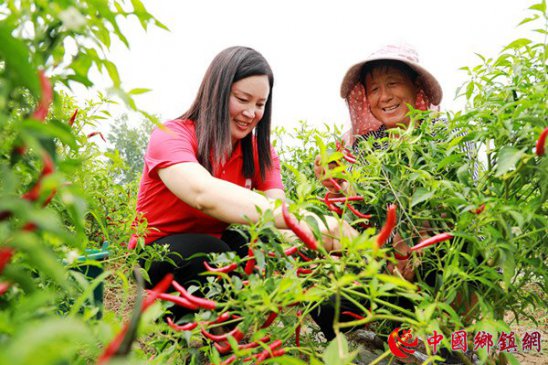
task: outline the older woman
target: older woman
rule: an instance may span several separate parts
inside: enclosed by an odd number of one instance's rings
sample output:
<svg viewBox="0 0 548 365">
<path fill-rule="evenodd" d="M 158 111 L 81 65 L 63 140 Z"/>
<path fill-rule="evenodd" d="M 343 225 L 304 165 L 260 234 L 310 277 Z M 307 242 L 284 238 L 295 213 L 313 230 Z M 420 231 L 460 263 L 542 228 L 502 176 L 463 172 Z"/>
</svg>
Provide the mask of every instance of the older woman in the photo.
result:
<svg viewBox="0 0 548 365">
<path fill-rule="evenodd" d="M 440 84 L 430 72 L 420 65 L 417 52 L 412 47 L 401 45 L 389 45 L 383 47 L 370 55 L 364 60 L 354 65 L 346 72 L 341 85 L 341 95 L 346 101 L 349 109 L 352 128 L 343 135 L 343 142 L 359 154 L 359 140 L 369 138 L 380 139 L 388 136 L 387 130 L 398 127 L 406 127 L 410 124 L 409 106 L 421 110 L 437 110 L 442 98 L 442 90 Z M 334 310 L 328 302 L 317 312 L 311 314 L 329 340 L 335 336 L 332 326 L 334 319 Z M 414 280 L 414 269 L 409 260 L 399 260 L 397 266 L 389 263 L 387 269 L 391 272 L 398 270 L 406 280 Z M 402 256 L 407 256 L 410 249 L 397 232 L 392 239 L 392 247 Z M 314 168 L 317 178 L 322 179 L 325 172 L 321 161 L 321 157 L 317 155 Z M 322 184 L 334 195 L 340 194 L 331 179 L 322 180 Z M 346 189 L 348 184 L 344 181 L 339 181 L 339 187 Z M 354 309 L 350 303 L 341 303 L 349 309 Z M 402 300 L 402 305 L 407 306 L 412 305 Z M 341 321 L 351 319 L 342 317 Z M 384 148 L 381 144 L 377 148 Z"/>
</svg>

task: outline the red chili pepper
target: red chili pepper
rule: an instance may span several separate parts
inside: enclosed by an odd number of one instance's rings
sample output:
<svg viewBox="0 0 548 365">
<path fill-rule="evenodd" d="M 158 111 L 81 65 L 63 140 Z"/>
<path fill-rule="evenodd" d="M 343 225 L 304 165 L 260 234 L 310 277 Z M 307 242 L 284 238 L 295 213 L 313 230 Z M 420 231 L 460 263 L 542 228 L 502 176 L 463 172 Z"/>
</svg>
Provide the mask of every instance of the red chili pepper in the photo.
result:
<svg viewBox="0 0 548 365">
<path fill-rule="evenodd" d="M 173 274 L 169 273 L 164 276 L 164 277 L 159 283 L 155 285 L 153 289 L 148 291 L 149 295 L 144 300 L 141 308 L 141 312 L 145 311 L 149 306 L 153 304 L 156 299 L 161 295 L 165 293 L 165 292 L 170 286 L 173 279 Z"/>
<path fill-rule="evenodd" d="M 296 246 L 294 246 L 289 248 L 283 251 L 286 256 L 291 256 L 298 252 L 298 247 Z"/>
<path fill-rule="evenodd" d="M 15 251 L 13 248 L 9 247 L 4 247 L 0 248 L 0 274 L 2 273 L 4 269 L 7 264 L 11 259 Z"/>
<path fill-rule="evenodd" d="M 44 72 L 41 69 L 38 73 L 39 75 L 39 79 L 41 91 L 41 97 L 35 110 L 31 117 L 39 121 L 44 121 L 48 113 L 49 107 L 53 99 L 53 90 L 50 82 L 48 78 L 46 77 Z"/>
<path fill-rule="evenodd" d="M 545 147 L 546 139 L 548 135 L 548 127 L 546 127 L 540 134 L 536 144 L 536 152 L 537 156 L 543 156 L 545 152 Z"/>
<path fill-rule="evenodd" d="M 330 202 L 326 202 L 326 205 L 328 209 L 329 210 L 336 213 L 339 217 L 343 215 L 343 210 L 335 204 Z"/>
<path fill-rule="evenodd" d="M 40 196 L 41 184 L 40 179 L 31 189 L 22 195 L 22 199 L 24 199 L 31 202 L 36 201 L 39 197 Z"/>
<path fill-rule="evenodd" d="M 211 310 L 215 310 L 217 303 L 211 300 L 204 298 L 199 297 L 192 295 L 186 291 L 186 289 L 174 280 L 173 280 L 172 284 L 175 289 L 180 292 L 183 298 L 187 300 L 201 308 Z"/>
<path fill-rule="evenodd" d="M 386 242 L 390 236 L 396 224 L 396 211 L 397 207 L 395 204 L 391 204 L 388 208 L 386 221 L 379 234 L 376 241 L 378 248 L 382 247 Z"/>
<path fill-rule="evenodd" d="M 284 249 L 284 254 L 287 256 L 291 256 L 298 252 L 298 248 L 297 246 L 293 246 L 289 248 L 288 247 L 285 251 Z M 276 254 L 273 252 L 269 252 L 268 255 L 270 257 L 276 257 Z"/>
<path fill-rule="evenodd" d="M 299 251 L 297 252 L 299 256 L 304 260 L 302 261 L 308 262 L 312 261 L 312 259 L 303 254 L 303 253 Z"/>
<path fill-rule="evenodd" d="M 46 207 L 49 204 L 56 194 L 57 190 L 53 188 L 50 194 L 44 201 L 42 204 L 42 207 Z"/>
<path fill-rule="evenodd" d="M 359 315 L 351 311 L 344 311 L 340 314 L 352 317 L 359 320 L 363 319 L 367 318 L 366 317 Z"/>
<path fill-rule="evenodd" d="M 74 112 L 70 118 L 68 122 L 68 125 L 71 126 L 74 124 L 76 117 L 78 113 L 78 108 L 76 108 Z"/>
<path fill-rule="evenodd" d="M 39 198 L 42 185 L 41 186 L 41 181 L 43 177 L 48 175 L 54 172 L 54 164 L 51 157 L 47 152 L 42 154 L 43 167 L 40 175 L 37 182 L 35 184 L 30 190 L 22 195 L 22 198 L 29 201 L 35 201 Z M 49 197 L 45 200 L 49 203 L 48 199 L 50 200 L 54 197 Z"/>
<path fill-rule="evenodd" d="M 337 151 L 340 151 L 343 155 L 343 159 L 344 157 L 347 162 L 354 164 L 352 163 L 356 163 L 356 158 L 351 152 L 348 148 L 342 146 L 344 145 L 339 142 L 338 140 L 336 143 L 336 147 Z"/>
<path fill-rule="evenodd" d="M 414 252 L 420 250 L 424 248 L 453 238 L 454 236 L 449 233 L 441 233 L 422 241 L 418 244 L 410 248 L 410 251 Z"/>
<path fill-rule="evenodd" d="M 232 349 L 230 343 L 228 342 L 224 342 L 221 344 L 220 344 L 217 342 L 215 342 L 214 345 L 218 352 L 223 355 L 229 353 L 231 350 Z"/>
<path fill-rule="evenodd" d="M 230 319 L 232 315 L 231 316 L 230 312 L 225 312 L 220 315 L 213 321 L 208 322 L 208 324 L 217 324 L 225 322 Z M 237 316 L 233 316 L 238 318 L 240 318 Z"/>
<path fill-rule="evenodd" d="M 203 262 L 205 267 L 208 271 L 220 273 L 229 273 L 235 270 L 238 266 L 236 263 L 233 263 L 223 267 L 217 268 L 215 268 L 211 267 L 207 261 L 205 261 Z"/>
<path fill-rule="evenodd" d="M 102 365 L 106 364 L 111 357 L 115 355 L 123 341 L 124 338 L 129 328 L 129 322 L 127 322 L 122 329 L 109 344 L 104 350 L 100 356 L 97 361 L 97 365 Z"/>
<path fill-rule="evenodd" d="M 485 207 L 485 204 L 483 204 L 481 205 L 476 209 L 472 211 L 476 214 L 480 214 L 484 211 Z"/>
<path fill-rule="evenodd" d="M 283 343 L 282 342 L 281 340 L 277 340 L 273 342 L 267 347 L 269 348 L 262 351 L 262 352 L 254 356 L 256 360 L 255 364 L 258 364 L 273 355 L 273 351 L 279 347 L 281 347 Z M 244 361 L 248 361 L 253 358 L 249 358 L 244 360 Z"/>
<path fill-rule="evenodd" d="M 28 222 L 23 226 L 22 230 L 26 232 L 34 232 L 39 227 L 36 224 L 32 222 Z"/>
<path fill-rule="evenodd" d="M 289 213 L 287 206 L 284 201 L 282 204 L 282 212 L 284 220 L 286 224 L 297 236 L 307 247 L 313 250 L 318 250 L 318 244 L 313 236 L 310 231 L 306 231 L 301 228 L 298 221 Z"/>
<path fill-rule="evenodd" d="M 277 349 L 272 352 L 271 358 L 280 357 L 278 356 L 283 356 L 286 352 L 286 350 L 284 349 Z"/>
<path fill-rule="evenodd" d="M 338 192 L 343 191 L 343 189 L 339 183 L 333 178 L 328 178 L 327 180 L 332 183 L 332 184 Z"/>
<path fill-rule="evenodd" d="M 238 349 L 240 350 L 256 348 L 257 347 L 261 344 L 259 343 L 266 343 L 270 341 L 270 336 L 266 336 L 256 341 L 251 343 L 239 345 Z"/>
<path fill-rule="evenodd" d="M 261 329 L 263 329 L 269 327 L 277 317 L 278 316 L 278 312 L 271 311 L 266 320 L 260 328 Z"/>
<path fill-rule="evenodd" d="M 365 219 L 369 219 L 373 216 L 370 214 L 364 214 L 360 212 L 350 204 L 348 202 L 346 205 L 350 211 L 354 214 L 359 218 Z"/>
<path fill-rule="evenodd" d="M 408 255 L 402 255 L 395 251 L 394 252 L 394 256 L 396 259 L 401 261 L 409 259 L 411 255 L 409 251 L 407 254 Z"/>
<path fill-rule="evenodd" d="M 166 317 L 168 318 L 166 319 L 169 326 L 177 331 L 190 331 L 194 329 L 198 326 L 198 323 L 196 322 L 191 322 L 184 325 L 176 325 L 170 317 Z"/>
<path fill-rule="evenodd" d="M 297 268 L 296 272 L 298 276 L 310 274 L 314 271 L 313 270 L 304 268 Z"/>
<path fill-rule="evenodd" d="M 252 249 L 250 248 L 248 248 L 248 255 L 249 259 L 247 261 L 245 266 L 244 271 L 247 275 L 251 275 L 252 274 L 256 264 L 256 262 L 254 258 L 254 254 Z"/>
<path fill-rule="evenodd" d="M 221 361 L 221 365 L 229 365 L 233 363 L 237 359 L 236 355 L 231 355 L 230 357 L 226 359 L 222 362 Z M 211 365 L 213 365 L 212 363 Z"/>
<path fill-rule="evenodd" d="M 208 332 L 202 327 L 201 330 L 202 335 L 207 338 L 215 342 L 220 342 L 227 341 L 228 337 L 231 336 L 238 342 L 242 340 L 244 336 L 244 333 L 240 331 L 237 327 L 225 334 L 221 335 L 215 335 Z"/>
<path fill-rule="evenodd" d="M 332 202 L 331 203 L 341 202 L 346 203 L 350 201 L 363 201 L 363 197 L 359 196 L 349 196 L 347 197 L 334 197 L 330 198 L 328 197 L 321 199 L 323 198 L 317 198 L 324 201 Z"/>
<path fill-rule="evenodd" d="M 158 296 L 158 298 L 167 301 L 171 302 L 185 308 L 192 310 L 197 310 L 199 307 L 194 303 L 182 297 L 164 293 Z"/>
<path fill-rule="evenodd" d="M 97 131 L 96 131 L 89 133 L 87 136 L 87 138 L 90 138 L 94 136 L 99 135 L 102 140 L 106 143 L 107 142 L 102 133 Z"/>
<path fill-rule="evenodd" d="M 27 150 L 27 147 L 23 145 L 18 145 L 20 146 L 15 146 L 13 149 L 16 154 L 21 156 L 25 154 Z"/>
<path fill-rule="evenodd" d="M 335 203 L 331 202 L 330 202 L 328 197 L 330 193 L 331 192 L 327 192 L 323 200 L 329 210 L 334 212 L 338 215 L 341 216 L 343 213 L 342 209 L 335 205 Z"/>
<path fill-rule="evenodd" d="M 43 168 L 41 173 L 41 177 L 46 176 L 54 172 L 55 168 L 55 166 L 51 157 L 48 153 L 44 152 L 42 155 Z"/>
</svg>

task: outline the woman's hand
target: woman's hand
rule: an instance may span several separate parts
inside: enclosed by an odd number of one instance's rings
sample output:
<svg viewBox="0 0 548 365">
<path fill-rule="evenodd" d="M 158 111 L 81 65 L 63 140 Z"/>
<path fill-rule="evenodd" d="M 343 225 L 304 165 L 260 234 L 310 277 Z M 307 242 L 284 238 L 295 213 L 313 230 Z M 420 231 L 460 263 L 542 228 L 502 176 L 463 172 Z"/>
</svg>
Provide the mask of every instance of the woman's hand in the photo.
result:
<svg viewBox="0 0 548 365">
<path fill-rule="evenodd" d="M 390 262 L 387 265 L 387 269 L 391 274 L 396 275 L 400 274 L 405 279 L 410 282 L 414 281 L 415 274 L 413 264 L 411 258 L 401 260 L 397 260 L 397 265 Z M 394 237 L 392 246 L 395 252 L 400 255 L 405 257 L 409 256 L 410 252 L 409 250 L 410 248 L 407 244 L 397 232 Z"/>
<path fill-rule="evenodd" d="M 350 239 L 357 237 L 360 234 L 344 220 L 340 220 L 331 216 L 323 216 L 327 225 L 325 225 L 316 215 L 311 215 L 317 220 L 323 240 L 324 248 L 328 251 L 337 251 L 342 249 L 341 240 L 344 236 Z M 309 226 L 303 221 L 301 221 L 301 226 L 304 229 L 311 230 Z"/>
<path fill-rule="evenodd" d="M 346 191 L 348 184 L 344 179 L 325 179 L 326 172 L 324 168 L 321 164 L 322 160 L 320 155 L 317 155 L 314 161 L 314 172 L 317 179 L 320 180 L 323 186 L 328 189 L 332 197 L 338 197 L 343 196 L 342 192 L 335 185 L 332 180 L 335 180 L 338 185 L 342 188 L 342 191 Z M 327 166 L 331 169 L 337 167 L 337 162 L 330 162 Z"/>
</svg>

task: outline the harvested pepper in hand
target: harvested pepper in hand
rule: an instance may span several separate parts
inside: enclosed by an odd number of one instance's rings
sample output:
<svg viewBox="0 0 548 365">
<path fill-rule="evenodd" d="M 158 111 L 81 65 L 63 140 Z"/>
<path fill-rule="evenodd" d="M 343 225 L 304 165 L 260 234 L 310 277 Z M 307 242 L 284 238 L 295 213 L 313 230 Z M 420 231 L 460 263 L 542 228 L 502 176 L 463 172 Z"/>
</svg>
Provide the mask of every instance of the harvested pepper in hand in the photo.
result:
<svg viewBox="0 0 548 365">
<path fill-rule="evenodd" d="M 310 231 L 305 231 L 299 226 L 299 222 L 289 212 L 287 206 L 284 201 L 282 204 L 282 212 L 284 220 L 286 224 L 297 236 L 307 247 L 313 250 L 318 250 L 318 244 Z"/>
</svg>

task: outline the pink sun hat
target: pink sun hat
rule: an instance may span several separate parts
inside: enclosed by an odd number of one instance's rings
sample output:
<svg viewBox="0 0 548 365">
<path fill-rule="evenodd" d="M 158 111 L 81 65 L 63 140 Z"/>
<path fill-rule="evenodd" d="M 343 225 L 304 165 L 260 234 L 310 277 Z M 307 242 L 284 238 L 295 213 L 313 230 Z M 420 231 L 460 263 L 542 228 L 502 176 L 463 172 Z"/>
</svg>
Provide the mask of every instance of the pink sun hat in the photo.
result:
<svg viewBox="0 0 548 365">
<path fill-rule="evenodd" d="M 435 77 L 427 70 L 419 64 L 419 57 L 418 53 L 415 49 L 408 45 L 398 44 L 400 45 L 387 45 L 372 53 L 364 60 L 354 65 L 346 72 L 341 85 L 341 97 L 346 99 L 353 88 L 359 80 L 361 70 L 366 63 L 377 60 L 393 60 L 400 61 L 406 64 L 418 74 L 417 82 L 420 88 L 422 88 L 432 105 L 439 105 L 442 99 L 443 94 L 441 86 Z"/>
</svg>

